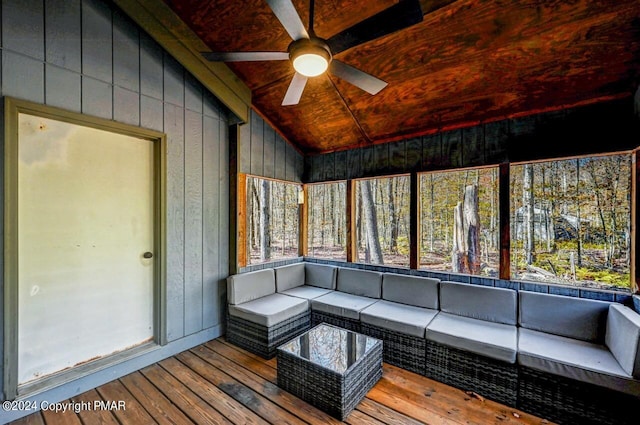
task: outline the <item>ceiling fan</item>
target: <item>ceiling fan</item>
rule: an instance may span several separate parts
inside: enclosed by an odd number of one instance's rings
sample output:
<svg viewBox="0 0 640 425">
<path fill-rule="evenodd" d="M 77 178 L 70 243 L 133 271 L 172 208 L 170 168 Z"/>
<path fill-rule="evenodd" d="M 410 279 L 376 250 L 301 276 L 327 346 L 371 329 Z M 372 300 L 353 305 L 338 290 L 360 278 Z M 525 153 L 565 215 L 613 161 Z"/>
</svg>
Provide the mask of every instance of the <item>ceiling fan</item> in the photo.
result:
<svg viewBox="0 0 640 425">
<path fill-rule="evenodd" d="M 340 61 L 333 59 L 334 55 L 353 47 L 405 28 L 422 21 L 423 15 L 419 0 L 401 0 L 396 4 L 325 40 L 317 36 L 314 31 L 314 0 L 310 0 L 309 23 L 307 31 L 291 0 L 267 0 L 268 4 L 289 35 L 294 40 L 289 46 L 287 52 L 204 52 L 203 55 L 207 60 L 227 62 L 260 61 L 290 60 L 296 72 L 288 88 L 282 103 L 283 106 L 298 104 L 308 79 L 323 74 L 328 70 L 334 75 L 373 95 L 386 87 L 387 83 L 371 75 Z"/>
</svg>

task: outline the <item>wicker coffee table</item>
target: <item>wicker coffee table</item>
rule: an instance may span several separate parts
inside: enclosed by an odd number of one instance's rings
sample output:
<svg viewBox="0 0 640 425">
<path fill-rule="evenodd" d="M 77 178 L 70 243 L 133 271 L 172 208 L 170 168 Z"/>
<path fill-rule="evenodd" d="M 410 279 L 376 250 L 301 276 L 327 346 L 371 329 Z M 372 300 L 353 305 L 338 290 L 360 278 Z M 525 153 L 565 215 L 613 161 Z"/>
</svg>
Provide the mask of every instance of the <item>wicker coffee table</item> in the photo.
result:
<svg viewBox="0 0 640 425">
<path fill-rule="evenodd" d="M 343 420 L 355 407 L 382 376 L 382 341 L 365 335 L 323 323 L 277 348 L 277 372 L 278 386 L 324 411 L 337 419 Z"/>
</svg>

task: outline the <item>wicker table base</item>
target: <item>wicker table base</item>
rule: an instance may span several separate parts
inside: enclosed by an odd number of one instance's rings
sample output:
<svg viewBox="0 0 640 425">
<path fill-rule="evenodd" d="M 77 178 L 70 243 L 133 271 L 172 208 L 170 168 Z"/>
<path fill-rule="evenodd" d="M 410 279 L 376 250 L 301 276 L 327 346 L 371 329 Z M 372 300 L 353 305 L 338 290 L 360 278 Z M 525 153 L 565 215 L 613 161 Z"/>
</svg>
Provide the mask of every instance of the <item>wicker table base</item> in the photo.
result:
<svg viewBox="0 0 640 425">
<path fill-rule="evenodd" d="M 277 349 L 277 372 L 278 386 L 302 399 L 340 420 L 344 419 L 355 407 L 382 376 L 382 341 L 373 338 L 329 325 L 321 324 Z"/>
</svg>

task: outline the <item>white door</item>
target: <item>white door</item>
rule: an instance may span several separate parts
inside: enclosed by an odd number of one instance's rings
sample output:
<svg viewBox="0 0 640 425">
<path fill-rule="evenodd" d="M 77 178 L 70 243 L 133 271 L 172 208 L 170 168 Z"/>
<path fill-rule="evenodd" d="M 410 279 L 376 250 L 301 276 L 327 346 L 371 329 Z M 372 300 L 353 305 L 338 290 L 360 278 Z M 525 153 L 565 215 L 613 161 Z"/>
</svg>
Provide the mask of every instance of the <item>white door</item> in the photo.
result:
<svg viewBox="0 0 640 425">
<path fill-rule="evenodd" d="M 18 214 L 18 385 L 151 341 L 154 336 L 154 259 L 149 257 L 154 245 L 154 178 L 153 141 L 146 140 L 20 113 L 19 117 Z"/>
</svg>

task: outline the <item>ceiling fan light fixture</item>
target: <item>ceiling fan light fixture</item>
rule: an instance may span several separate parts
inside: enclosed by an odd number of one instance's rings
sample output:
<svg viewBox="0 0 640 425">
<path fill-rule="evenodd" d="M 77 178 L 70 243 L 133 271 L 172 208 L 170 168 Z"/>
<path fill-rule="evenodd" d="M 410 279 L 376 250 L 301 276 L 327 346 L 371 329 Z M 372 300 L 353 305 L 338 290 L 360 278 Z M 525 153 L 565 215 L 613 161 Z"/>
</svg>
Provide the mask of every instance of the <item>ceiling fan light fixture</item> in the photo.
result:
<svg viewBox="0 0 640 425">
<path fill-rule="evenodd" d="M 298 55 L 293 61 L 294 69 L 299 73 L 307 77 L 314 77 L 320 75 L 326 71 L 328 67 L 328 62 L 323 56 L 313 53 L 307 53 Z"/>
<path fill-rule="evenodd" d="M 328 47 L 322 40 L 316 39 L 304 39 L 293 42 L 289 49 L 289 53 L 294 69 L 300 74 L 307 77 L 314 77 L 323 74 L 327 69 L 332 58 Z"/>
</svg>

